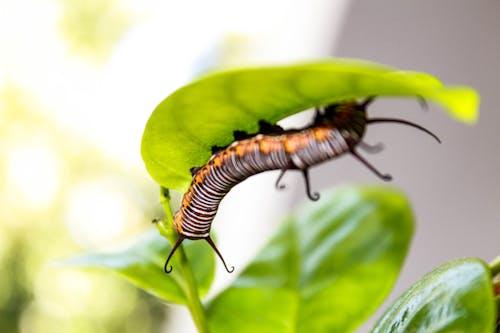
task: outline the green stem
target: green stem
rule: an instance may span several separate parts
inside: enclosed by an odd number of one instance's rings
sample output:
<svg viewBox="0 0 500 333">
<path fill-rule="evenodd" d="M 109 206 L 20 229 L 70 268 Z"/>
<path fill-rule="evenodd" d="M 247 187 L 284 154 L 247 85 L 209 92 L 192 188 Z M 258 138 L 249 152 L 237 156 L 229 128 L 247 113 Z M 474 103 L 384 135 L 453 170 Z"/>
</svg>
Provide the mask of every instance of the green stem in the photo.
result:
<svg viewBox="0 0 500 333">
<path fill-rule="evenodd" d="M 187 305 L 188 307 L 194 322 L 199 332 L 208 333 L 209 331 L 204 309 L 201 303 L 195 278 L 184 249 L 182 245 L 177 250 L 179 267 L 175 268 L 181 270 L 185 285 L 184 286 L 184 291 L 187 297 Z M 174 230 L 173 223 L 173 215 L 171 209 L 169 199 L 169 190 L 161 186 L 160 191 L 160 201 L 163 207 L 166 217 L 166 221 L 161 221 L 158 223 L 160 231 L 169 241 L 173 247 L 178 238 L 178 233 Z"/>
</svg>

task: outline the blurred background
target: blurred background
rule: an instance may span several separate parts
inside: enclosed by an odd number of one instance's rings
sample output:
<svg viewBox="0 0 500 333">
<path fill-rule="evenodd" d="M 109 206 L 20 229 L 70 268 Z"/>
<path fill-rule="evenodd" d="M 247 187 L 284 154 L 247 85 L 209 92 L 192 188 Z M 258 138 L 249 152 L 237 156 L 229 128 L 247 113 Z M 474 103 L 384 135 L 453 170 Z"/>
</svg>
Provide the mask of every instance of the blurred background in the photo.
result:
<svg viewBox="0 0 500 333">
<path fill-rule="evenodd" d="M 84 251 L 107 250 L 151 228 L 151 218 L 161 215 L 157 187 L 143 167 L 139 152 L 142 130 L 152 110 L 168 94 L 206 70 L 217 66 L 291 62 L 329 56 L 364 58 L 401 68 L 429 72 L 449 84 L 473 85 L 482 95 L 480 121 L 473 127 L 454 122 L 434 106 L 423 112 L 415 100 L 378 99 L 369 110 L 372 115 L 398 115 L 427 127 L 441 136 L 442 145 L 411 129 L 387 125 L 369 127 L 367 142 L 385 142 L 386 150 L 368 159 L 378 168 L 395 176 L 392 185 L 402 189 L 412 202 L 417 220 L 417 230 L 407 262 L 389 302 L 417 279 L 441 263 L 461 256 L 476 256 L 488 261 L 500 253 L 499 233 L 500 199 L 500 111 L 500 41 L 499 0 L 444 0 L 437 2 L 382 0 L 336 0 L 214 1 L 104 0 L 22 0 L 0 2 L 0 260 L 0 327 L 2 332 L 152 332 L 195 331 L 184 308 L 168 306 L 114 276 L 56 268 L 54 261 Z M 287 191 L 277 192 L 274 188 L 276 173 L 271 172 L 253 177 L 235 188 L 224 200 L 214 225 L 221 249 L 228 261 L 242 269 L 272 234 L 285 214 L 305 200 L 302 178 L 292 173 L 286 175 Z M 347 182 L 381 183 L 355 160 L 347 156 L 312 169 L 312 186 L 320 191 Z M 234 278 L 219 267 L 212 295 Z M 286 120 L 285 125 L 304 123 L 310 117 L 305 113 Z"/>
</svg>

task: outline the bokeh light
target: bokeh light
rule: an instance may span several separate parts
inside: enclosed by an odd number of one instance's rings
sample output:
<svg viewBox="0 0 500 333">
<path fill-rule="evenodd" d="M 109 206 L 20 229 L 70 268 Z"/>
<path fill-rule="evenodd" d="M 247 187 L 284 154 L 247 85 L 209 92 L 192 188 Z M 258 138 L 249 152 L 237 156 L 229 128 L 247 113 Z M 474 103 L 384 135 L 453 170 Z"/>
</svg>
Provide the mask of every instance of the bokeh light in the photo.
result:
<svg viewBox="0 0 500 333">
<path fill-rule="evenodd" d="M 61 162 L 59 157 L 52 147 L 47 142 L 39 141 L 17 143 L 9 148 L 7 154 L 6 186 L 11 190 L 9 200 L 22 201 L 26 208 L 35 210 L 50 207 L 59 189 L 62 175 Z"/>
<path fill-rule="evenodd" d="M 137 208 L 133 201 L 124 194 L 117 185 L 109 184 L 109 181 L 97 181 L 84 181 L 83 184 L 77 185 L 69 192 L 65 219 L 70 233 L 75 241 L 84 248 L 102 248 L 116 240 L 120 236 L 127 230 L 131 229 L 142 221 L 141 213 Z"/>
</svg>

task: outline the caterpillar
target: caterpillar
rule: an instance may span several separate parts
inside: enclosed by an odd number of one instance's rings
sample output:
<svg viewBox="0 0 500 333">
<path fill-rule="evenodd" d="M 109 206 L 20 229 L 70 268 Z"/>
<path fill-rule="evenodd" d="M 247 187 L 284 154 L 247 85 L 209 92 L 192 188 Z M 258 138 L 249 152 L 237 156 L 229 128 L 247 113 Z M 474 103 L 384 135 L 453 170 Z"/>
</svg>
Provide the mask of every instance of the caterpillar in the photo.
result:
<svg viewBox="0 0 500 333">
<path fill-rule="evenodd" d="M 440 142 L 439 138 L 433 133 L 421 126 L 405 120 L 392 118 L 366 118 L 366 107 L 373 101 L 375 97 L 369 97 L 360 102 L 352 101 L 317 108 L 312 124 L 300 129 L 283 130 L 280 126 L 260 121 L 258 134 L 250 135 L 240 131 L 234 131 L 235 142 L 224 148 L 212 147 L 213 154 L 208 163 L 201 167 L 191 169 L 193 179 L 182 199 L 181 207 L 174 216 L 173 224 L 180 235 L 165 263 L 164 269 L 166 273 L 172 272 L 172 266 L 168 267 L 170 259 L 184 239 L 205 239 L 217 254 L 229 273 L 234 272 L 234 266 L 229 269 L 210 236 L 211 225 L 221 201 L 232 187 L 253 175 L 270 170 L 281 170 L 275 185 L 278 189 L 284 188 L 280 181 L 287 170 L 299 170 L 303 175 L 307 197 L 314 201 L 319 199 L 319 194 L 311 191 L 308 171 L 310 167 L 344 154 L 349 153 L 385 181 L 392 180 L 391 175 L 381 173 L 358 153 L 355 148 L 359 147 L 369 152 L 379 152 L 382 148 L 382 144 L 370 145 L 362 141 L 367 124 L 389 122 L 407 125 L 418 129 L 430 135 Z"/>
</svg>

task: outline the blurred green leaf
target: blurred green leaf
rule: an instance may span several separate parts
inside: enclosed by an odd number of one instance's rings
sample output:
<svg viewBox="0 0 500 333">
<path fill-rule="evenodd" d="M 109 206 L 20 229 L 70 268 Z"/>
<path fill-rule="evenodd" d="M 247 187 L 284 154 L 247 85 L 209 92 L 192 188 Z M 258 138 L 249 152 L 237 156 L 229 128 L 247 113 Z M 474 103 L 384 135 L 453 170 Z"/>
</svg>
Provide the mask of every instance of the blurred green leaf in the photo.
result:
<svg viewBox="0 0 500 333">
<path fill-rule="evenodd" d="M 97 60 L 106 60 L 115 46 L 131 26 L 134 20 L 133 13 L 127 11 L 122 2 L 114 0 L 88 0 L 84 1 L 76 0 L 61 0 L 61 8 L 60 27 L 65 38 L 72 50 L 87 56 L 91 56 Z"/>
<path fill-rule="evenodd" d="M 390 291 L 397 277 L 407 252 L 413 229 L 412 215 L 406 199 L 397 191 L 382 187 L 346 187 L 331 193 L 324 193 L 322 199 L 291 217 L 289 221 L 234 282 L 208 305 L 207 312 L 212 332 L 350 332 L 374 312 Z"/>
<path fill-rule="evenodd" d="M 233 130 L 240 130 L 254 134 L 258 129 L 258 120 L 264 120 L 273 123 L 288 116 L 312 107 L 350 99 L 371 96 L 419 96 L 436 102 L 448 108 L 451 115 L 464 122 L 473 122 L 477 119 L 478 96 L 474 90 L 463 87 L 444 87 L 435 77 L 422 73 L 396 71 L 392 68 L 369 62 L 337 59 L 289 66 L 253 68 L 227 71 L 208 75 L 177 90 L 157 106 L 147 124 L 143 135 L 141 153 L 147 169 L 151 175 L 159 184 L 171 189 L 184 191 L 191 181 L 190 167 L 204 165 L 211 156 L 211 146 L 228 146 L 233 140 Z"/>
<path fill-rule="evenodd" d="M 383 316 L 376 325 L 372 332 L 376 333 L 417 332 L 431 333 L 436 332 L 459 332 L 490 333 L 494 331 L 496 316 L 496 309 L 490 272 L 486 264 L 478 259 L 467 258 L 452 261 L 441 266 L 425 276 L 406 291 Z"/>
<path fill-rule="evenodd" d="M 83 268 L 90 268 L 111 271 L 115 272 L 137 286 L 166 301 L 181 304 L 186 304 L 187 296 L 186 286 L 180 268 L 174 269 L 168 276 L 163 270 L 165 260 L 171 248 L 169 242 L 163 237 L 159 235 L 158 231 L 154 230 L 143 235 L 123 251 L 116 253 L 91 253 L 79 255 L 60 262 L 64 265 Z M 194 242 L 186 240 L 184 246 L 189 261 L 194 269 L 194 274 L 200 295 L 206 294 L 213 280 L 215 272 L 215 261 L 214 254 L 204 242 Z"/>
</svg>

